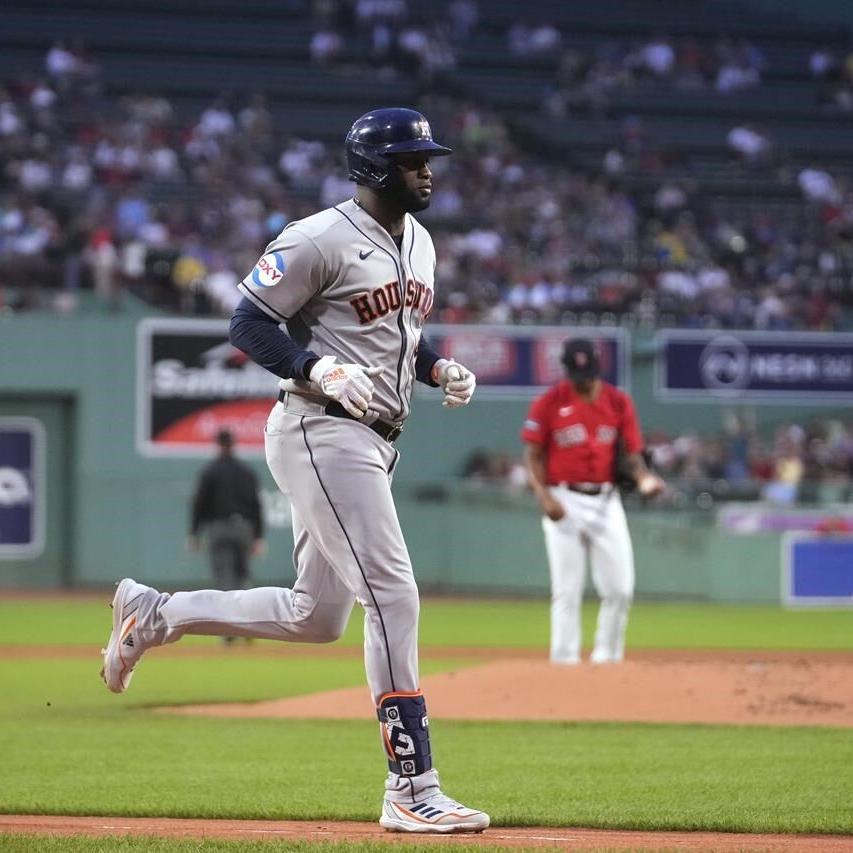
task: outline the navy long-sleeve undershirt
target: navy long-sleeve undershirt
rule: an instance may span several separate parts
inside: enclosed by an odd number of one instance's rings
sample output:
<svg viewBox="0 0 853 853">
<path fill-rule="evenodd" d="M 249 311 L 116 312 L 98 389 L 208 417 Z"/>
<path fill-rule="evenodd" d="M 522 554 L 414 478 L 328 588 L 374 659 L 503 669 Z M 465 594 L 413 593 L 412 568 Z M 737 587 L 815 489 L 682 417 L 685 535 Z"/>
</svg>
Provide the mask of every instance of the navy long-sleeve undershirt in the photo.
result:
<svg viewBox="0 0 853 853">
<path fill-rule="evenodd" d="M 431 375 L 432 367 L 441 357 L 431 346 L 425 337 L 422 336 L 419 343 L 415 361 L 415 368 L 416 378 L 420 381 L 432 387 L 438 387 L 438 383 L 433 380 Z"/>
<path fill-rule="evenodd" d="M 230 322 L 229 335 L 231 343 L 250 357 L 253 361 L 281 378 L 292 379 L 305 379 L 313 364 L 320 356 L 299 346 L 279 326 L 279 321 L 271 317 L 244 296 L 235 310 Z M 438 386 L 431 378 L 432 367 L 440 356 L 422 336 L 419 345 L 415 362 L 416 379 L 434 387 Z"/>
<path fill-rule="evenodd" d="M 307 379 L 305 367 L 319 359 L 318 355 L 301 347 L 279 328 L 279 321 L 271 317 L 244 296 L 235 310 L 230 322 L 229 337 L 232 344 L 245 353 L 256 363 L 279 377 L 287 379 Z"/>
</svg>

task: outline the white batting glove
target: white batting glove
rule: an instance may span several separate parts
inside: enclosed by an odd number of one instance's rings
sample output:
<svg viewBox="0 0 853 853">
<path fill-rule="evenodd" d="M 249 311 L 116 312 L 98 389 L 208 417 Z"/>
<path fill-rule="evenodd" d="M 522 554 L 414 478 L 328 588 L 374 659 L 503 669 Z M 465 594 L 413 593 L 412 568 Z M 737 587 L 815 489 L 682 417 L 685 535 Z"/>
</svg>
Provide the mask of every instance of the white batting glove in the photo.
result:
<svg viewBox="0 0 853 853">
<path fill-rule="evenodd" d="M 474 373 L 452 360 L 439 359 L 433 367 L 433 377 L 445 395 L 442 405 L 448 408 L 455 408 L 467 405 L 473 396 L 476 385 L 476 378 Z"/>
<path fill-rule="evenodd" d="M 350 363 L 338 364 L 334 356 L 327 356 L 318 360 L 311 369 L 309 377 L 314 389 L 333 400 L 338 401 L 349 414 L 356 418 L 364 417 L 374 393 L 374 385 L 370 377 L 377 376 L 383 371 L 383 367 L 364 367 Z"/>
</svg>

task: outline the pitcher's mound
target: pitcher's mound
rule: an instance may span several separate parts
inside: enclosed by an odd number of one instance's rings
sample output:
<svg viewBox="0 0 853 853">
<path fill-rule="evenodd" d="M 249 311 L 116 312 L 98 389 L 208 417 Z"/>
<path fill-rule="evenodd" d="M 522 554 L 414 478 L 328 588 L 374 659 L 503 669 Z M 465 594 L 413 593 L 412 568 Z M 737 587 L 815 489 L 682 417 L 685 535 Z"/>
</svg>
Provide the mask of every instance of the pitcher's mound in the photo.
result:
<svg viewBox="0 0 853 853">
<path fill-rule="evenodd" d="M 537 660 L 502 660 L 425 677 L 422 683 L 431 716 L 444 719 L 529 721 L 603 721 L 744 724 L 853 726 L 853 661 L 845 656 L 837 660 L 776 657 L 770 660 L 730 659 L 715 660 L 704 654 L 696 660 L 644 660 L 605 665 L 557 666 Z M 249 717 L 295 717 L 317 719 L 365 719 L 374 711 L 366 688 L 360 687 L 264 702 L 173 707 L 162 710 L 172 713 Z"/>
</svg>

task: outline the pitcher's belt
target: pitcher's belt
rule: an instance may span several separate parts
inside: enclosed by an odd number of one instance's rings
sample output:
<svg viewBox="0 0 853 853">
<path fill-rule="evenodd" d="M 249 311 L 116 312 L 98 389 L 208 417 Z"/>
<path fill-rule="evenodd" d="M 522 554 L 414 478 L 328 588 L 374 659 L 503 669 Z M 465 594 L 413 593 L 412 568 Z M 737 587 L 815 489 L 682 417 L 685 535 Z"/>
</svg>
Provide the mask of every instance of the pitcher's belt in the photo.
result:
<svg viewBox="0 0 853 853">
<path fill-rule="evenodd" d="M 322 414 L 354 421 L 368 427 L 389 443 L 396 441 L 403 429 L 403 425 L 396 425 L 377 420 L 367 423 L 353 416 L 337 401 L 332 401 L 324 404 L 311 402 L 283 390 L 279 390 L 278 400 L 288 409 L 306 414 Z"/>
<path fill-rule="evenodd" d="M 592 483 L 588 482 L 578 483 L 570 483 L 564 481 L 556 484 L 556 485 L 572 491 L 591 496 L 597 496 L 612 490 L 612 484 L 608 483 Z"/>
</svg>

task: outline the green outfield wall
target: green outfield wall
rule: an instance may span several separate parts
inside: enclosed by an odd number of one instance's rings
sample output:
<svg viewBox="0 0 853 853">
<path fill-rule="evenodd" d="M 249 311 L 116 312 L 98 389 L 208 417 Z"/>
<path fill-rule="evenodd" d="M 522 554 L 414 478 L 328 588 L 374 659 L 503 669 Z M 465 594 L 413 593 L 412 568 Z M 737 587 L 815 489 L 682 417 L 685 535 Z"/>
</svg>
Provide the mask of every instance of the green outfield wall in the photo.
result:
<svg viewBox="0 0 853 853">
<path fill-rule="evenodd" d="M 149 458 L 136 449 L 135 340 L 140 315 L 131 310 L 119 314 L 91 313 L 72 316 L 30 315 L 0 317 L 0 416 L 33 416 L 45 425 L 47 436 L 47 536 L 43 554 L 28 560 L 0 559 L 0 586 L 104 585 L 126 574 L 168 585 L 205 585 L 208 575 L 204 558 L 184 551 L 189 498 L 203 458 Z M 479 447 L 519 453 L 518 430 L 528 404 L 523 400 L 479 400 L 466 411 L 443 410 L 433 392 L 423 391 L 415 401 L 414 414 L 399 445 L 404 455 L 395 475 L 399 511 L 422 586 L 444 591 L 542 594 L 548 586 L 538 514 L 528 496 L 504 498 L 453 485 L 470 451 Z M 637 554 L 639 595 L 755 601 L 778 599 L 779 544 L 775 536 L 730 537 L 716 530 L 708 514 L 638 512 L 630 518 Z M 658 403 L 653 396 L 653 353 L 647 342 L 635 341 L 631 388 L 646 428 L 717 430 L 724 414 L 718 405 Z M 252 459 L 263 484 L 265 505 L 271 523 L 268 555 L 256 565 L 256 576 L 262 582 L 285 582 L 293 577 L 288 510 L 260 458 Z M 809 412 L 776 406 L 760 410 L 760 421 L 769 424 Z"/>
<path fill-rule="evenodd" d="M 473 593 L 489 588 L 496 593 L 527 595 L 548 594 L 548 575 L 540 517 L 532 501 L 525 496 L 507 496 L 461 486 L 435 491 L 406 488 L 398 497 L 399 514 L 415 561 L 419 584 L 428 590 Z M 734 535 L 717 530 L 712 514 L 701 512 L 662 512 L 639 510 L 628 513 L 637 567 L 637 597 L 755 602 L 779 600 L 779 565 L 780 541 L 777 534 Z"/>
</svg>

